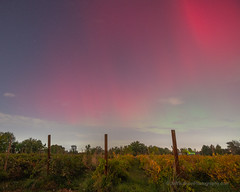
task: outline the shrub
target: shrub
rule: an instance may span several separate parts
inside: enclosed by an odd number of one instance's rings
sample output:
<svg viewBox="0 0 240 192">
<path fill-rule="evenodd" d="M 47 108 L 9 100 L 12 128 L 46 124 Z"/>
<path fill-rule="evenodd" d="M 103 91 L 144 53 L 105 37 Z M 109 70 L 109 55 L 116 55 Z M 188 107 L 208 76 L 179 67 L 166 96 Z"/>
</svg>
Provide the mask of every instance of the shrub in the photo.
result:
<svg viewBox="0 0 240 192">
<path fill-rule="evenodd" d="M 104 173 L 105 169 L 105 165 L 106 161 L 103 159 L 101 159 L 99 164 L 92 177 L 94 181 L 94 186 L 95 190 L 100 192 L 104 191 L 108 191 L 112 189 L 113 186 L 118 184 L 122 182 L 123 181 L 127 180 L 128 176 L 128 172 L 127 171 L 130 165 L 128 161 L 119 158 L 115 158 L 113 159 L 109 159 L 108 162 L 108 172 L 106 176 Z"/>
</svg>

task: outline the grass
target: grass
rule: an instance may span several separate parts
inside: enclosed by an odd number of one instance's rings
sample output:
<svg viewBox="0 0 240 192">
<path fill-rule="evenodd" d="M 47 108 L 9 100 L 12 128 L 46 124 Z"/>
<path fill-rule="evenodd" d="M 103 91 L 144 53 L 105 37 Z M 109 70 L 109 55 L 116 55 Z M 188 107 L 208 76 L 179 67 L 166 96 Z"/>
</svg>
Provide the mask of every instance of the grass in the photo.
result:
<svg viewBox="0 0 240 192">
<path fill-rule="evenodd" d="M 10 181 L 0 182 L 0 191 L 5 192 L 30 192 L 34 191 L 39 192 L 53 191 L 64 192 L 94 192 L 93 185 L 93 181 L 91 177 L 92 175 L 92 171 L 86 171 L 83 175 L 73 180 L 71 184 L 71 188 L 64 188 L 60 189 L 56 186 L 48 189 L 46 185 L 51 185 L 51 181 L 45 185 L 43 183 L 36 188 L 32 189 L 32 184 L 37 181 L 31 179 L 27 179 L 15 181 Z M 112 191 L 117 192 L 167 192 L 167 190 L 162 190 L 158 188 L 153 184 L 149 183 L 149 179 L 143 170 L 139 169 L 138 165 L 134 164 L 129 170 L 129 176 L 127 180 L 122 182 L 114 187 Z M 237 190 L 233 190 L 229 185 L 221 185 L 211 186 L 195 185 L 194 188 L 195 192 L 237 192 Z"/>
<path fill-rule="evenodd" d="M 121 183 L 117 186 L 115 187 L 114 191 L 119 192 L 157 192 L 154 185 L 149 183 L 149 179 L 143 170 L 139 168 L 139 163 L 136 159 L 136 163 L 129 169 L 129 177 L 127 181 Z"/>
</svg>

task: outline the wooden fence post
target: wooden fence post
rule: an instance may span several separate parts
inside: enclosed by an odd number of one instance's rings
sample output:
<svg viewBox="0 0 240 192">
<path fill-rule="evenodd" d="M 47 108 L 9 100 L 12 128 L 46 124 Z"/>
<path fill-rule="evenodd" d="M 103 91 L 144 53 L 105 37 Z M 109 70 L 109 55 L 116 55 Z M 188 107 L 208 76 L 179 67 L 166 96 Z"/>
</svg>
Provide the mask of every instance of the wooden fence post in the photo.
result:
<svg viewBox="0 0 240 192">
<path fill-rule="evenodd" d="M 176 137 L 175 130 L 171 130 L 172 138 L 173 148 L 173 152 L 175 160 L 175 171 L 177 174 L 178 175 L 180 174 L 180 170 L 178 157 L 178 153 L 177 146 Z"/>
<path fill-rule="evenodd" d="M 105 162 L 106 160 L 105 169 L 105 175 L 107 175 L 108 169 L 108 136 L 109 135 L 105 134 Z"/>
<path fill-rule="evenodd" d="M 48 152 L 47 165 L 47 175 L 49 175 L 50 160 L 51 158 L 51 135 L 48 135 Z"/>
<path fill-rule="evenodd" d="M 12 142 L 12 138 L 10 136 L 10 139 L 8 149 L 6 156 L 6 158 L 4 166 L 4 171 L 8 170 L 7 169 L 7 166 L 8 158 L 10 151 Z"/>
</svg>

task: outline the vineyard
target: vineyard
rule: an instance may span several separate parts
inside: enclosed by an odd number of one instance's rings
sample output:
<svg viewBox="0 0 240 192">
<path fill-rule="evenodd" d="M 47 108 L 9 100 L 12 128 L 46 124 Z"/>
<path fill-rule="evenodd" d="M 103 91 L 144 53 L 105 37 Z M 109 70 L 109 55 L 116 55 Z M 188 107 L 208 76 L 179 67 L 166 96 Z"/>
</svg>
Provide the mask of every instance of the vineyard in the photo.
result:
<svg viewBox="0 0 240 192">
<path fill-rule="evenodd" d="M 190 156 L 184 155 L 179 156 L 180 175 L 174 175 L 174 155 L 114 155 L 108 159 L 108 172 L 106 176 L 105 171 L 105 161 L 102 155 L 92 154 L 84 154 L 61 154 L 52 155 L 49 164 L 49 173 L 47 174 L 47 154 L 9 154 L 8 160 L 7 171 L 3 170 L 6 154 L 0 154 L 0 191 L 63 191 L 86 191 L 90 192 L 94 191 L 101 192 L 114 191 L 118 192 L 130 191 L 134 192 L 175 191 L 239 191 L 240 187 L 240 155 L 222 155 L 206 156 L 194 155 Z"/>
</svg>

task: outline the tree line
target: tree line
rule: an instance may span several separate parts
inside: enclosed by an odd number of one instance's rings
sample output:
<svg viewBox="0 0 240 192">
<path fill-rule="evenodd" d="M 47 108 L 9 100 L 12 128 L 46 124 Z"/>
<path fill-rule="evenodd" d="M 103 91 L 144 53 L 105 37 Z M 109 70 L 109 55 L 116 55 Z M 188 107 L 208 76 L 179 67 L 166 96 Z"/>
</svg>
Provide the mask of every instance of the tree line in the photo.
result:
<svg viewBox="0 0 240 192">
<path fill-rule="evenodd" d="M 25 140 L 21 142 L 16 141 L 16 139 L 13 133 L 7 132 L 0 132 L 0 153 L 3 153 L 7 151 L 8 149 L 9 144 L 11 141 L 11 147 L 10 152 L 13 153 L 42 153 L 47 151 L 47 149 L 46 144 L 43 144 L 41 140 L 30 138 Z M 66 153 L 65 148 L 60 145 L 52 145 L 51 148 L 51 152 L 54 153 Z"/>
<path fill-rule="evenodd" d="M 10 153 L 43 153 L 47 151 L 46 144 L 43 144 L 41 140 L 30 138 L 25 140 L 21 142 L 16 141 L 14 134 L 9 132 L 0 132 L 0 153 L 5 153 L 8 149 L 9 144 L 11 141 L 11 148 Z M 149 145 L 151 146 L 147 146 L 139 141 L 135 141 L 125 146 L 115 147 L 109 148 L 109 155 L 111 156 L 115 154 L 131 154 L 135 156 L 142 154 L 153 154 L 158 155 L 167 154 L 171 154 L 172 150 L 155 146 Z M 235 140 L 227 142 L 227 148 L 225 149 L 219 145 L 213 146 L 215 145 L 203 145 L 200 152 L 195 151 L 190 148 L 182 148 L 177 151 L 182 154 L 187 154 L 186 151 L 191 152 L 196 152 L 196 154 L 207 155 L 220 154 L 218 155 L 229 154 L 240 155 L 240 142 Z M 72 145 L 70 150 L 67 151 L 63 146 L 59 145 L 51 145 L 51 153 L 55 154 L 72 153 L 79 153 L 76 145 Z M 100 154 L 104 152 L 104 151 L 100 146 L 92 147 L 89 144 L 85 146 L 84 153 L 89 154 Z"/>
</svg>

